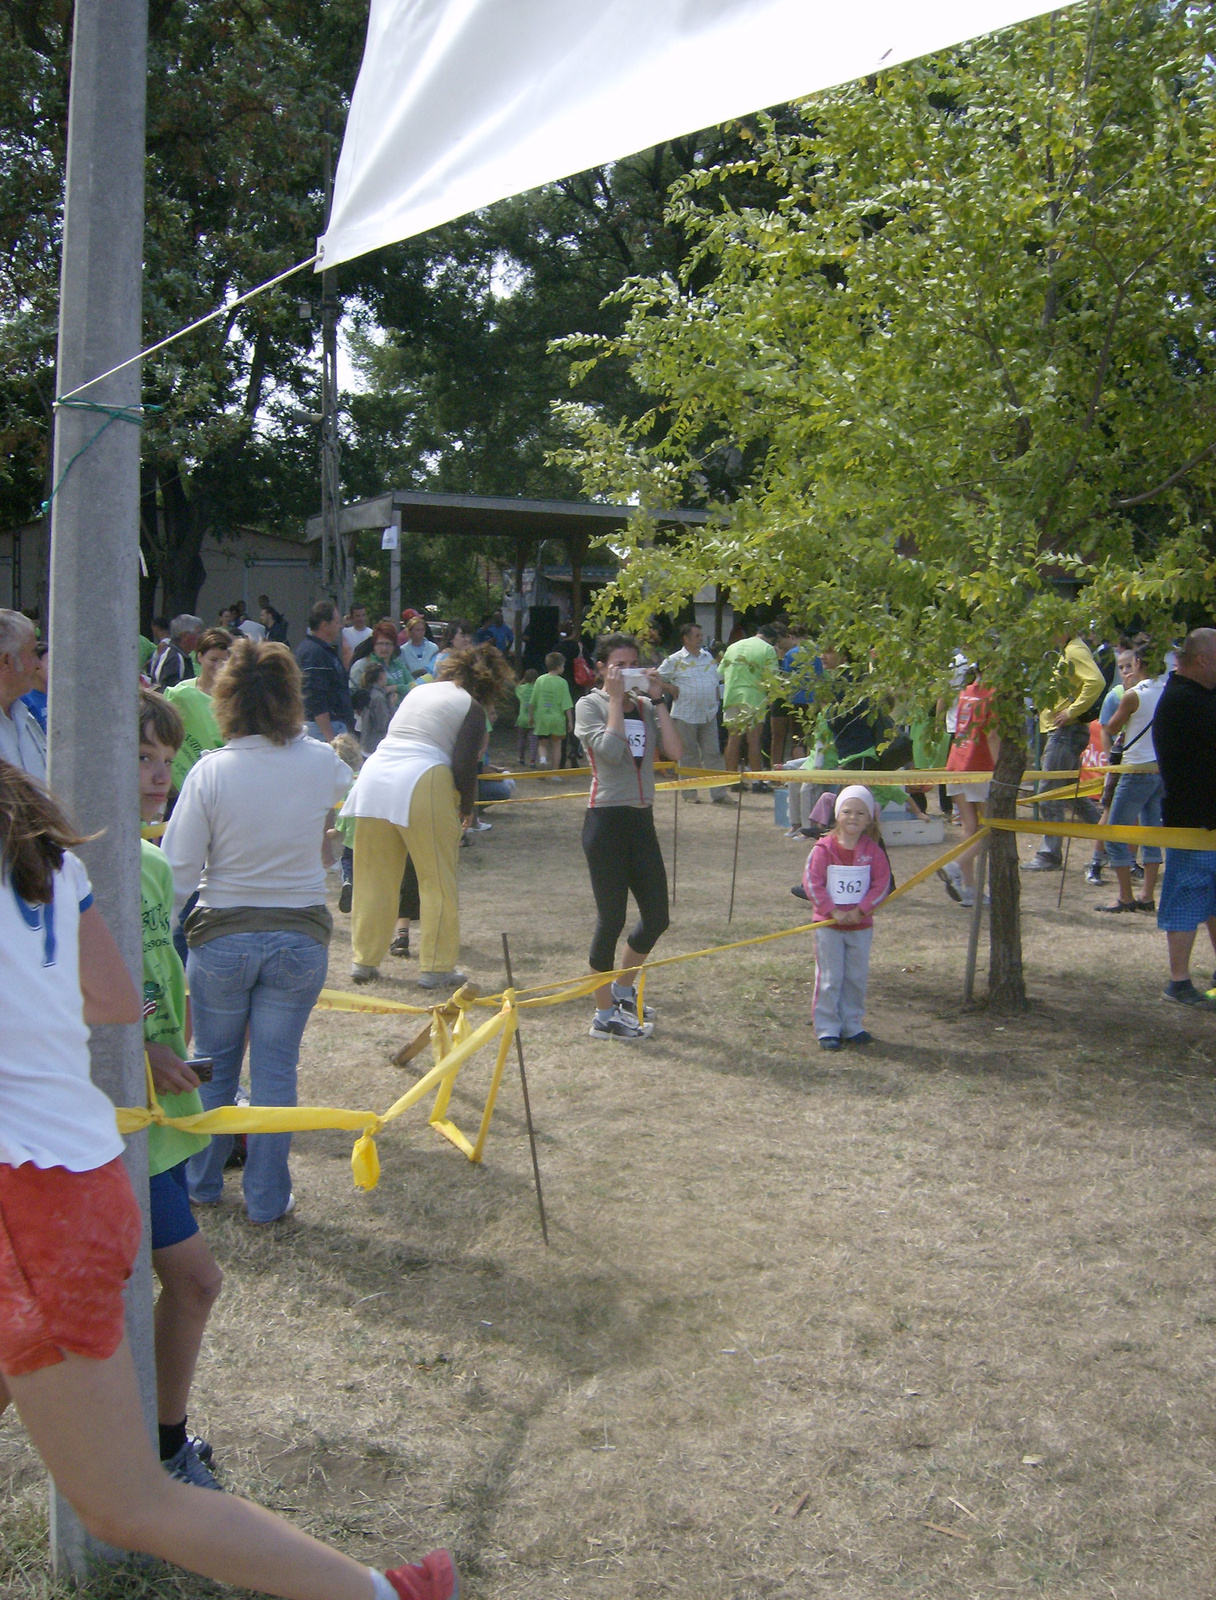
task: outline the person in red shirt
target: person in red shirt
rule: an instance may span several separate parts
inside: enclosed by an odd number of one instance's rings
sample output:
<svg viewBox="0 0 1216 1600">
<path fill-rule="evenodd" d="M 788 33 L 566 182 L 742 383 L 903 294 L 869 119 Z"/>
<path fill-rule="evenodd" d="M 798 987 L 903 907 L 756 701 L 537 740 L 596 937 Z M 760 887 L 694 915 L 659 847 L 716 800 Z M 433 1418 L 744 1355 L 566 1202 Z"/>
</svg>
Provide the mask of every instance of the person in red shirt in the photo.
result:
<svg viewBox="0 0 1216 1600">
<path fill-rule="evenodd" d="M 961 775 L 963 781 L 947 784 L 946 793 L 958 803 L 964 839 L 977 834 L 981 812 L 988 799 L 991 778 L 973 782 L 964 781 L 966 773 L 992 773 L 1000 750 L 1000 739 L 992 727 L 992 691 L 974 680 L 962 688 L 957 701 L 955 737 L 947 759 L 947 770 Z M 938 873 L 951 899 L 966 906 L 974 905 L 974 852 L 973 848 Z"/>
</svg>

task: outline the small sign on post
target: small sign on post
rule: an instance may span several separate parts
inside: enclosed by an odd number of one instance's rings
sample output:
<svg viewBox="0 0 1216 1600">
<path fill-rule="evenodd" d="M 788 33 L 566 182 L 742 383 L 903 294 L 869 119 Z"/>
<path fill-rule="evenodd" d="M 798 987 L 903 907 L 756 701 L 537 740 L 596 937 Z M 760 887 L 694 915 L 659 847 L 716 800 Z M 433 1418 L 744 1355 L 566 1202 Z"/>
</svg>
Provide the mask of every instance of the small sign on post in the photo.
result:
<svg viewBox="0 0 1216 1600">
<path fill-rule="evenodd" d="M 381 549 L 389 551 L 397 550 L 399 545 L 399 529 L 395 526 L 387 526 L 382 530 Z"/>
</svg>

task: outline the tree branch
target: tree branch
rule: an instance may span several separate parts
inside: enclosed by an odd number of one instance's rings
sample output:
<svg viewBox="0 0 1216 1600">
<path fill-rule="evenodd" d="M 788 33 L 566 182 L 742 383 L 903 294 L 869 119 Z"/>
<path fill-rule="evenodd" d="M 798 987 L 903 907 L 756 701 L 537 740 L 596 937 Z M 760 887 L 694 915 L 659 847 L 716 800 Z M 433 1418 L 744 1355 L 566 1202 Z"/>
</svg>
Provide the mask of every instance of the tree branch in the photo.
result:
<svg viewBox="0 0 1216 1600">
<path fill-rule="evenodd" d="M 1122 511 L 1143 504 L 1176 485 L 1207 458 L 1216 453 L 1216 440 L 1213 440 L 1187 462 L 1159 484 L 1148 490 L 1133 496 L 1111 501 L 1111 509 Z"/>
</svg>

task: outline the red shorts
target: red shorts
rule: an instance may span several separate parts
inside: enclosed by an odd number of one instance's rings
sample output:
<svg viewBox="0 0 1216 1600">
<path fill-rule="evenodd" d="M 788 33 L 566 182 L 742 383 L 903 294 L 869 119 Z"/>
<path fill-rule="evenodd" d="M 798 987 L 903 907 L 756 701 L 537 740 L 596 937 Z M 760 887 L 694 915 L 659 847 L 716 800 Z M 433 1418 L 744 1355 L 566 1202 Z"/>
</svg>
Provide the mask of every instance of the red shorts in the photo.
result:
<svg viewBox="0 0 1216 1600">
<path fill-rule="evenodd" d="M 41 1169 L 28 1162 L 16 1167 L 0 1164 L 0 1374 L 18 1377 L 62 1361 L 66 1353 L 103 1360 L 115 1353 L 124 1333 L 123 1288 L 133 1269 L 141 1234 L 141 1214 L 120 1157 L 97 1169 L 77 1174 L 60 1167 Z"/>
</svg>

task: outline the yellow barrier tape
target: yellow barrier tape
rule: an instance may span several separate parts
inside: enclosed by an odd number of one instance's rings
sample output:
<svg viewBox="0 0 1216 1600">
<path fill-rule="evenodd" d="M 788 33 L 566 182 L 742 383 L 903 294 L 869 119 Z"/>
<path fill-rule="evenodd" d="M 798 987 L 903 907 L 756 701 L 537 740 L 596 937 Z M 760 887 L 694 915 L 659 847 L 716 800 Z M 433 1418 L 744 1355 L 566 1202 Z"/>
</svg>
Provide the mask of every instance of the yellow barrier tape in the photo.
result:
<svg viewBox="0 0 1216 1600">
<path fill-rule="evenodd" d="M 1082 783 L 1063 786 L 1027 796 L 1019 796 L 1015 803 L 1021 806 L 1030 806 L 1050 801 L 1088 798 L 1101 794 L 1105 786 L 1105 775 Z"/>
<path fill-rule="evenodd" d="M 632 969 L 618 969 L 610 973 L 597 973 L 579 977 L 558 980 L 515 991 L 518 1010 L 552 1005 L 590 994 L 594 989 Z M 829 921 L 821 920 L 770 933 L 647 962 L 638 970 L 642 973 L 651 973 L 660 968 L 764 944 L 807 933 L 817 928 L 830 925 Z M 882 911 L 974 846 L 984 832 L 982 827 L 974 836 L 961 840 L 893 890 L 875 910 Z M 486 997 L 473 1002 L 478 1005 L 491 1004 L 498 997 Z M 562 992 L 553 995 L 547 992 L 555 989 Z"/>
<path fill-rule="evenodd" d="M 358 1131 L 360 1135 L 352 1151 L 352 1172 L 357 1188 L 373 1189 L 379 1181 L 379 1160 L 374 1138 L 434 1089 L 437 1096 L 428 1121 L 472 1160 L 480 1162 L 508 1050 L 519 1022 L 514 990 L 506 990 L 500 998 L 500 1008 L 475 1030 L 470 1028 L 463 1002 L 458 1006 L 455 1029 L 448 1025 L 451 1003 L 433 1009 L 432 1042 L 437 1058 L 432 1068 L 384 1112 L 328 1107 L 227 1106 L 183 1117 L 167 1117 L 157 1098 L 148 1067 L 148 1107 L 115 1109 L 118 1132 L 127 1135 L 155 1125 L 206 1135 L 336 1130 Z M 470 1142 L 445 1115 L 455 1077 L 466 1061 L 499 1033 L 501 1041 L 476 1142 Z M 343 1009 L 365 1009 L 357 1004 Z M 363 996 L 344 997 L 358 1002 Z M 409 1006 L 392 1009 L 418 1010 Z"/>
<path fill-rule="evenodd" d="M 572 768 L 536 768 L 519 771 L 507 770 L 488 770 L 478 774 L 479 779 L 490 781 L 500 781 L 508 779 L 516 781 L 536 780 L 557 775 L 564 777 L 590 776 L 593 770 L 589 765 Z M 674 762 L 655 761 L 655 770 L 671 770 L 678 765 Z"/>
<path fill-rule="evenodd" d="M 832 787 L 852 783 L 870 787 L 900 788 L 906 785 L 977 784 L 993 780 L 993 772 L 962 772 L 943 769 L 898 769 L 886 770 L 818 769 L 719 771 L 679 768 L 690 776 L 656 783 L 656 792 L 723 787 L 733 788 L 737 783 L 764 781 L 771 785 L 812 784 Z M 1098 777 L 1090 777 L 1094 769 L 1028 770 L 1022 773 L 1019 784 L 1052 779 L 1101 783 L 1108 769 L 1102 769 Z M 504 799 L 478 802 L 482 807 L 588 798 L 589 789 L 544 795 L 512 796 Z M 560 769 L 528 774 L 523 776 L 568 777 L 585 774 L 591 769 Z M 1155 763 L 1123 766 L 1116 770 L 1127 774 L 1156 773 Z M 1061 789 L 1058 796 L 1053 790 L 1018 803 L 1033 803 L 1070 796 L 1072 789 Z M 670 770 L 672 763 L 655 765 Z M 494 777 L 521 776 L 517 774 L 498 774 Z"/>
<path fill-rule="evenodd" d="M 482 998 L 462 989 L 441 1004 L 425 1007 L 326 989 L 318 999 L 317 1008 L 368 1014 L 431 1015 L 431 1042 L 437 1058 L 431 1069 L 383 1113 L 333 1107 L 224 1107 L 187 1117 L 167 1118 L 158 1102 L 148 1069 L 149 1107 L 116 1109 L 118 1131 L 127 1135 L 155 1124 L 202 1134 L 224 1134 L 337 1130 L 360 1131 L 351 1155 L 355 1185 L 369 1190 L 378 1184 L 380 1169 L 375 1137 L 434 1089 L 437 1096 L 427 1121 L 472 1161 L 481 1161 L 506 1061 L 521 1010 L 555 1006 L 583 997 L 631 969 L 621 968 L 611 972 L 590 973 Z M 468 1059 L 498 1035 L 499 1045 L 476 1140 L 470 1141 L 446 1115 L 456 1075 Z M 1062 836 L 1157 844 L 1179 849 L 1216 851 L 1216 830 L 1052 823 L 1051 831 Z M 879 913 L 973 847 L 991 830 L 1041 834 L 1043 823 L 988 818 L 975 835 L 962 839 L 896 888 L 876 909 Z M 644 963 L 640 969 L 639 990 L 650 971 L 798 936 L 832 924 L 827 919 Z M 467 1015 L 470 1006 L 496 1007 L 495 1014 L 473 1030 Z"/>
<path fill-rule="evenodd" d="M 1216 831 L 1183 828 L 1112 825 L 1001 819 L 985 818 L 985 826 L 990 829 L 1040 835 L 1047 831 L 1051 836 L 1112 840 L 1128 843 L 1158 845 L 1167 848 L 1197 851 L 1216 851 Z"/>
</svg>

